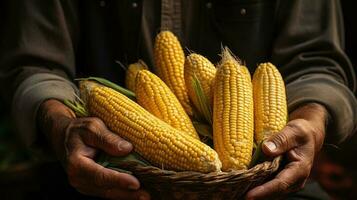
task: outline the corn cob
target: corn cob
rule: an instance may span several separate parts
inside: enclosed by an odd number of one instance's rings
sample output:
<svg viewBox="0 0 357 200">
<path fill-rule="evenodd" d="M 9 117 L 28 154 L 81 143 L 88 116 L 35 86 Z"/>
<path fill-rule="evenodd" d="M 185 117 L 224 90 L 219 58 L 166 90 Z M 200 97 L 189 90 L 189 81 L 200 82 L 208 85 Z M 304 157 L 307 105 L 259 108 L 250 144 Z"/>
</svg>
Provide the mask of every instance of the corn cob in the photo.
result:
<svg viewBox="0 0 357 200">
<path fill-rule="evenodd" d="M 85 103 L 90 115 L 102 119 L 108 128 L 133 144 L 134 150 L 154 165 L 162 168 L 180 171 L 190 171 L 205 172 L 220 171 L 221 164 L 217 154 L 214 150 L 200 141 L 195 139 L 181 131 L 175 129 L 166 123 L 151 114 L 132 100 L 110 88 L 88 81 L 80 81 L 80 88 L 81 96 Z"/>
<path fill-rule="evenodd" d="M 184 53 L 180 44 L 180 43 L 173 33 L 169 31 L 161 31 L 157 36 L 155 41 L 154 50 L 154 57 L 156 70 L 157 74 L 168 86 L 176 96 L 185 110 L 188 115 L 191 116 L 193 115 L 193 111 L 190 104 L 184 79 L 184 62 L 185 60 Z"/>
<path fill-rule="evenodd" d="M 167 123 L 173 127 L 186 133 L 194 138 L 199 139 L 199 137 L 189 117 L 176 97 L 163 81 L 158 77 L 154 74 L 147 70 L 141 70 L 138 74 L 136 80 L 136 96 L 138 104 L 160 119 Z"/>
<path fill-rule="evenodd" d="M 144 69 L 148 70 L 148 68 L 146 64 L 142 60 L 138 60 L 138 62 L 134 63 L 129 65 L 128 69 L 126 71 L 126 75 L 125 80 L 126 88 L 134 92 L 135 94 L 135 80 L 136 76 L 139 71 Z"/>
<path fill-rule="evenodd" d="M 217 152 L 222 163 L 222 170 L 224 171 L 246 169 L 251 161 L 253 146 L 253 131 L 254 126 L 252 85 L 244 67 L 232 56 L 227 48 L 225 48 L 222 53 L 222 59 L 219 64 L 215 79 L 214 94 L 213 119 L 213 135 L 214 147 Z"/>
<path fill-rule="evenodd" d="M 270 63 L 263 63 L 258 66 L 253 76 L 253 93 L 254 97 L 255 121 L 255 140 L 259 143 L 273 134 L 277 133 L 283 129 L 287 122 L 287 105 L 285 89 L 285 85 L 280 73 L 274 65 Z"/>
<path fill-rule="evenodd" d="M 194 78 L 195 76 L 201 85 L 206 99 L 211 107 L 212 103 L 213 97 L 212 89 L 216 72 L 216 68 L 215 67 L 208 59 L 201 55 L 194 53 L 193 53 L 186 57 L 184 72 L 184 76 L 186 85 L 190 99 L 198 110 L 200 108 L 197 96 L 196 95 L 194 88 L 192 87 Z"/>
</svg>

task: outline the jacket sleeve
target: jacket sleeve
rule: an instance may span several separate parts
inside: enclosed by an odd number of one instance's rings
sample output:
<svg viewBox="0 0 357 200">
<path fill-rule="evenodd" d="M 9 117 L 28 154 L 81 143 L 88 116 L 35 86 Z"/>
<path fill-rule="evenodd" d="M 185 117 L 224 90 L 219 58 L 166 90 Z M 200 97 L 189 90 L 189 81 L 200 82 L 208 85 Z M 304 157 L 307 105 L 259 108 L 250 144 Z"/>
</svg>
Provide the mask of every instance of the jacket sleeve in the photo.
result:
<svg viewBox="0 0 357 200">
<path fill-rule="evenodd" d="M 75 1 L 51 0 L 42 1 L 38 0 L 13 0 L 9 1 L 2 1 L 1 11 L 4 13 L 1 19 L 2 29 L 0 35 L 0 88 L 1 94 L 8 103 L 12 105 L 12 112 L 14 119 L 15 126 L 20 137 L 27 146 L 33 145 L 37 141 L 36 118 L 37 111 L 40 105 L 44 100 L 52 98 L 61 100 L 66 99 L 74 99 L 74 95 L 76 91 L 75 85 L 70 80 L 75 76 L 75 49 L 78 32 L 78 21 L 76 13 L 76 5 Z"/>
<path fill-rule="evenodd" d="M 273 46 L 273 52 L 272 59 L 273 63 L 279 66 L 287 85 L 288 106 L 290 111 L 305 103 L 312 102 L 320 103 L 326 107 L 330 115 L 326 135 L 326 142 L 335 144 L 339 143 L 352 134 L 356 130 L 357 116 L 357 105 L 355 97 L 353 93 L 356 91 L 356 80 L 355 73 L 351 64 L 344 51 L 344 39 L 343 20 L 339 0 L 295 0 L 283 1 L 279 1 L 277 10 L 276 39 Z"/>
</svg>

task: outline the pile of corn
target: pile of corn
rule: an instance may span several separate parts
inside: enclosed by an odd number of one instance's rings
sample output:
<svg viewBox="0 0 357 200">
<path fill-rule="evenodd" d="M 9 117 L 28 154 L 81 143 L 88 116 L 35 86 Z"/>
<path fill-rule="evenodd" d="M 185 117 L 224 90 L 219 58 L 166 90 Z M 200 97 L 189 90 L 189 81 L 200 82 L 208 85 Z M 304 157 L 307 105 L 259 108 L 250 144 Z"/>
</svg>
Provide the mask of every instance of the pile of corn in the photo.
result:
<svg viewBox="0 0 357 200">
<path fill-rule="evenodd" d="M 139 154 L 153 165 L 165 169 L 180 171 L 193 171 L 205 173 L 221 171 L 240 170 L 246 169 L 250 166 L 255 145 L 260 143 L 269 136 L 278 132 L 285 126 L 287 119 L 287 109 L 284 82 L 279 72 L 272 63 L 263 63 L 258 66 L 252 78 L 248 69 L 225 47 L 221 53 L 222 60 L 215 66 L 204 56 L 194 53 L 189 54 L 186 58 L 178 39 L 169 31 L 162 31 L 156 36 L 154 51 L 155 64 L 154 69 L 155 73 L 149 71 L 147 66 L 141 61 L 131 64 L 127 70 L 126 81 L 126 87 L 135 93 L 135 101 L 111 88 L 92 81 L 80 81 L 81 97 L 90 116 L 98 117 L 104 121 L 108 128 L 133 144 L 135 152 Z M 202 134 L 201 126 L 206 127 L 206 133 Z"/>
</svg>

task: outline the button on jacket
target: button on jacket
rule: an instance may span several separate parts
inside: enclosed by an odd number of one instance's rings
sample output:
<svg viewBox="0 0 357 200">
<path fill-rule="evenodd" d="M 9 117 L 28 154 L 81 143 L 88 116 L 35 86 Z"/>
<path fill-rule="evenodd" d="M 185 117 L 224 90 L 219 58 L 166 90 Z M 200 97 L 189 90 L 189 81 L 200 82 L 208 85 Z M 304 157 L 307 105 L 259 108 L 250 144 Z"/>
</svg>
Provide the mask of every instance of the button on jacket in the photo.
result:
<svg viewBox="0 0 357 200">
<path fill-rule="evenodd" d="M 175 33 L 185 48 L 204 55 L 214 63 L 218 62 L 221 46 L 226 45 L 242 60 L 246 63 L 252 73 L 260 62 L 270 61 L 278 67 L 286 82 L 289 108 L 290 111 L 305 103 L 316 102 L 326 106 L 330 116 L 328 127 L 327 140 L 331 143 L 338 143 L 353 133 L 356 122 L 357 103 L 353 93 L 356 89 L 356 77 L 350 62 L 344 52 L 344 39 L 342 15 L 339 1 L 335 0 L 221 0 L 161 0 L 107 0 L 76 1 L 72 0 L 12 0 L 1 2 L 0 63 L 0 81 L 1 93 L 12 105 L 15 122 L 24 141 L 30 146 L 34 144 L 37 138 L 36 115 L 39 105 L 46 99 L 52 98 L 61 99 L 72 99 L 76 88 L 72 81 L 75 77 L 100 76 L 122 84 L 124 79 L 124 70 L 115 61 L 127 64 L 134 62 L 141 58 L 153 68 L 153 49 L 154 37 L 160 30 L 167 29 Z"/>
</svg>

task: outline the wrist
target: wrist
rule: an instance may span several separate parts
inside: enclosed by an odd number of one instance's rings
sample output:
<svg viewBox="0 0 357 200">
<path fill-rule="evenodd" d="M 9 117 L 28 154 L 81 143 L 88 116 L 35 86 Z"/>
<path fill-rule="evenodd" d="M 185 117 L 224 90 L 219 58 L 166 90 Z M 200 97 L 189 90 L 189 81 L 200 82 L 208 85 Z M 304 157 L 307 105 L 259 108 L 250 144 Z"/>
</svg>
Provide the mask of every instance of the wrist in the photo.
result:
<svg viewBox="0 0 357 200">
<path fill-rule="evenodd" d="M 48 99 L 41 104 L 37 114 L 37 126 L 39 130 L 40 134 L 42 134 L 47 142 L 50 148 L 59 159 L 62 157 L 63 152 L 63 146 L 65 138 L 65 131 L 67 126 L 71 120 L 75 118 L 75 115 L 73 111 L 58 100 L 52 99 Z"/>
<path fill-rule="evenodd" d="M 69 108 L 60 101 L 55 99 L 48 99 L 44 101 L 40 104 L 39 111 L 37 115 L 37 120 L 45 119 L 49 114 L 52 115 L 59 115 L 70 118 L 75 118 L 75 113 Z"/>
<path fill-rule="evenodd" d="M 303 105 L 302 105 L 291 112 L 290 112 L 289 116 L 290 120 L 297 119 L 305 119 L 311 121 L 319 121 L 324 123 L 325 124 L 327 122 L 328 118 L 328 112 L 324 105 L 317 103 L 308 103 Z"/>
</svg>

